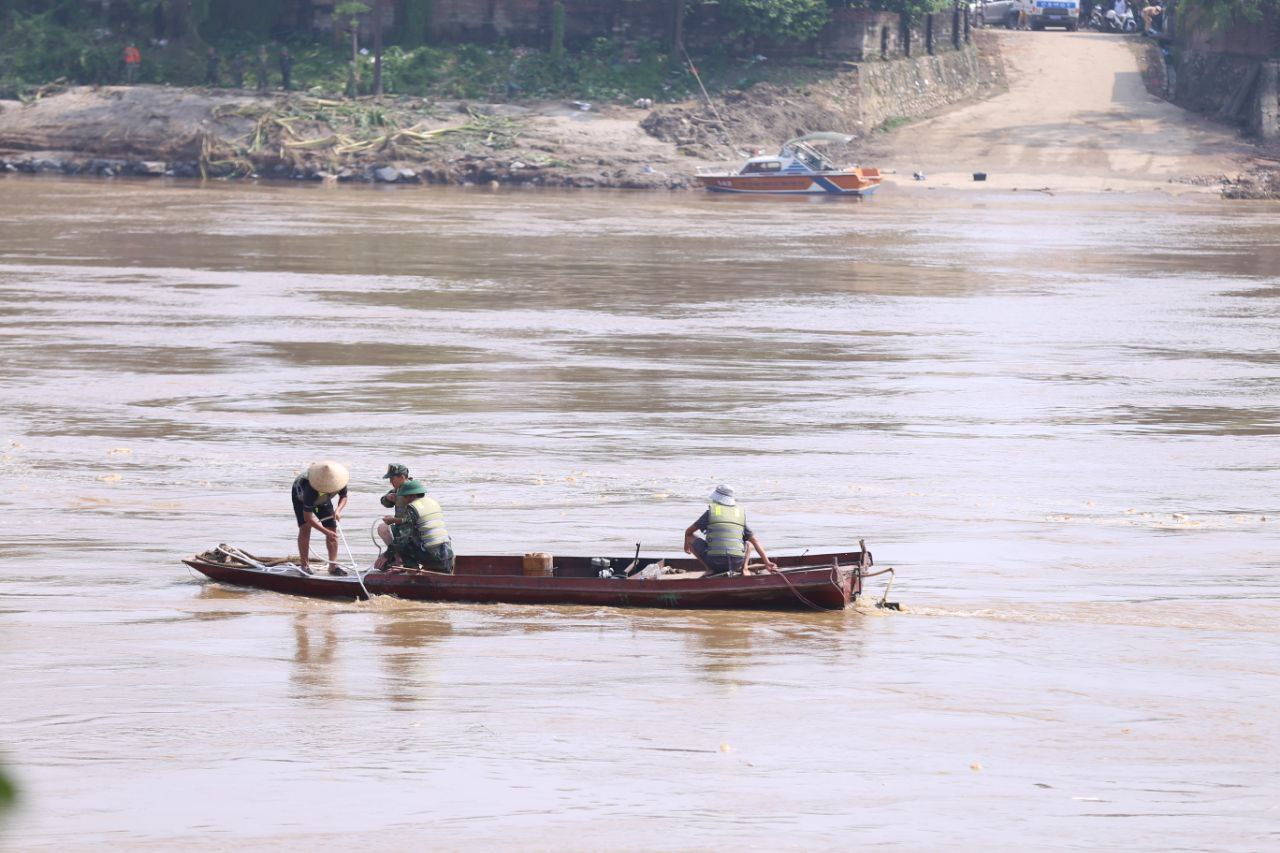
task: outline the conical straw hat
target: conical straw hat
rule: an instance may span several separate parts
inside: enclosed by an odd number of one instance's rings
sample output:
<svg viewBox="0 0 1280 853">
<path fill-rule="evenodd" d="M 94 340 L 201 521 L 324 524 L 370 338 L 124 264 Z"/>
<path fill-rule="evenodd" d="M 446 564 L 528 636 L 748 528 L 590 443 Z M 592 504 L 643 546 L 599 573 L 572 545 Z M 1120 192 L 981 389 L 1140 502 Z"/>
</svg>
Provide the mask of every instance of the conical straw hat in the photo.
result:
<svg viewBox="0 0 1280 853">
<path fill-rule="evenodd" d="M 308 468 L 307 478 L 313 488 L 320 492 L 329 493 L 335 493 L 346 487 L 349 481 L 349 472 L 345 466 L 335 461 L 326 460 L 314 463 Z"/>
</svg>

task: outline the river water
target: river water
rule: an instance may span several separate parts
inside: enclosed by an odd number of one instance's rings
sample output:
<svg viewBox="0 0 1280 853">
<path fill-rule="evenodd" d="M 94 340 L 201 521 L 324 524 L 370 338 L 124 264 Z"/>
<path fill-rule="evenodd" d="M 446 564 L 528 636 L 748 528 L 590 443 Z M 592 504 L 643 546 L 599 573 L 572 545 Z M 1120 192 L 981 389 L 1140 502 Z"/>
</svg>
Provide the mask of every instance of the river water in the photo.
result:
<svg viewBox="0 0 1280 853">
<path fill-rule="evenodd" d="M 429 848 L 606 849 L 1028 849 L 1262 850 L 1280 844 L 1280 448 L 1280 222 L 1274 207 L 1185 198 L 939 193 L 903 186 L 862 204 L 671 195 L 98 182 L 0 178 L 0 678 L 0 751 L 24 792 L 0 839 L 15 849 Z M 459 552 L 673 553 L 716 482 L 734 484 L 771 552 L 849 548 L 865 536 L 880 566 L 896 566 L 902 611 L 762 614 L 310 601 L 220 587 L 194 578 L 178 560 L 221 541 L 280 555 L 292 551 L 291 477 L 318 456 L 347 461 L 354 475 L 347 530 L 364 558 L 387 462 L 406 462 L 442 502 Z"/>
</svg>

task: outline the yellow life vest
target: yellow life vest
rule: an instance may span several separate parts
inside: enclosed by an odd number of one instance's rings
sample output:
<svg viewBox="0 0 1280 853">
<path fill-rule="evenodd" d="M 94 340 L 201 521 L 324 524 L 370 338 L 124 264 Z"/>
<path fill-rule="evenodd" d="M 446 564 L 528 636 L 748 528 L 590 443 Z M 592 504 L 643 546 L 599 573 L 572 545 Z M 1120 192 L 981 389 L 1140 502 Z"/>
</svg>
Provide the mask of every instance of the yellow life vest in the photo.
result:
<svg viewBox="0 0 1280 853">
<path fill-rule="evenodd" d="M 416 512 L 417 519 L 416 526 L 412 529 L 411 534 L 416 544 L 420 547 L 425 548 L 449 542 L 450 538 L 444 523 L 443 510 L 435 500 L 426 496 L 421 496 L 407 505 Z"/>
<path fill-rule="evenodd" d="M 726 506 L 713 502 L 708 509 L 708 526 L 706 530 L 707 552 L 708 557 L 721 557 L 726 556 L 741 557 L 745 555 L 744 537 L 746 529 L 745 512 L 741 506 Z"/>
</svg>

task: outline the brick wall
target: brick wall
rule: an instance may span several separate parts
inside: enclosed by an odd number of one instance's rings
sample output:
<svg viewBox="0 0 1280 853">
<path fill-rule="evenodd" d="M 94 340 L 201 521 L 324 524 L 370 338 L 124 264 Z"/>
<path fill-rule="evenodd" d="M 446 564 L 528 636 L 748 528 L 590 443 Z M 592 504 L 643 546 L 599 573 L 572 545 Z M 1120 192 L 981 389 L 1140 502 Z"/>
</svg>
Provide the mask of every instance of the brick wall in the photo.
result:
<svg viewBox="0 0 1280 853">
<path fill-rule="evenodd" d="M 833 9 L 831 21 L 819 37 L 817 47 L 820 55 L 857 61 L 894 58 L 902 55 L 901 28 L 898 14 L 858 9 Z"/>
</svg>

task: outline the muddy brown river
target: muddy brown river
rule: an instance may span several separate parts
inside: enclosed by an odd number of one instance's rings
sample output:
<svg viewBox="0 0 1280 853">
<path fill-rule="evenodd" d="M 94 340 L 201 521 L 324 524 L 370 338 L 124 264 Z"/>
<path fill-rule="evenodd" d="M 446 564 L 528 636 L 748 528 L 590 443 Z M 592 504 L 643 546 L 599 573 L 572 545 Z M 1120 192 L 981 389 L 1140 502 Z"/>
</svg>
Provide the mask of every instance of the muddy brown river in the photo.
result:
<svg viewBox="0 0 1280 853">
<path fill-rule="evenodd" d="M 761 848 L 1264 850 L 1280 844 L 1280 220 L 1274 207 L 1189 197 L 964 193 L 900 186 L 865 204 L 647 194 L 169 184 L 0 178 L 0 756 L 22 786 L 22 806 L 2 820 L 0 844 L 11 848 L 693 850 Z M 218 586 L 192 576 L 178 560 L 222 541 L 260 553 L 290 553 L 295 530 L 287 489 L 294 474 L 318 456 L 345 460 L 354 476 L 345 528 L 364 559 L 387 462 L 406 462 L 443 504 L 458 552 L 673 553 L 716 482 L 737 486 L 757 535 L 773 553 L 848 548 L 865 536 L 880 566 L 896 566 L 903 612 L 755 613 L 311 601 Z"/>
</svg>

